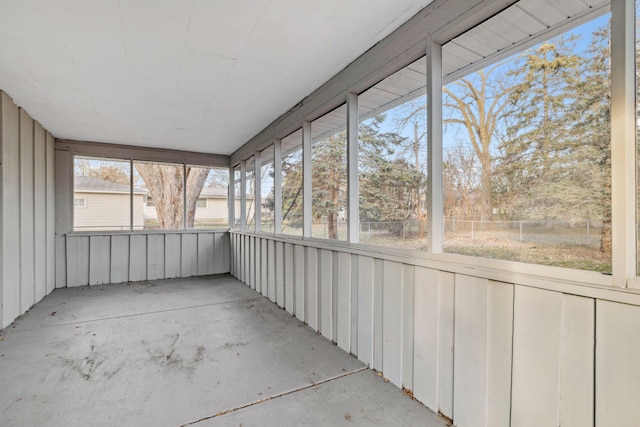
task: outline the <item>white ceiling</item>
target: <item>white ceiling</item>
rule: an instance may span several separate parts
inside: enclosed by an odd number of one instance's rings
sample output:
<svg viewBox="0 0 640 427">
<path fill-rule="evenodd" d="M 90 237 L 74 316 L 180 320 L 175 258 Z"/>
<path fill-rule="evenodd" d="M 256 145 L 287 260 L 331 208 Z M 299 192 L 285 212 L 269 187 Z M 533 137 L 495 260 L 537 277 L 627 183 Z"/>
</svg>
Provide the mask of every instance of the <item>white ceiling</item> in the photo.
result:
<svg viewBox="0 0 640 427">
<path fill-rule="evenodd" d="M 426 6 L 430 0 L 0 0 L 0 87 L 58 138 L 115 143 L 223 154 L 230 154 L 278 117 L 372 46 Z"/>
</svg>

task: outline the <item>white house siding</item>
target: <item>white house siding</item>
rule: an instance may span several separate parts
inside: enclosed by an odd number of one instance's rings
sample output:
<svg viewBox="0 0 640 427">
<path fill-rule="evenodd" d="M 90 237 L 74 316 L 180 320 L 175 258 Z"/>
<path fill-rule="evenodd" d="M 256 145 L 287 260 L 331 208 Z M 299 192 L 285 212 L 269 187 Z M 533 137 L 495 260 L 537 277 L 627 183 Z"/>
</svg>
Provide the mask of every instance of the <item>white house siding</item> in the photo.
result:
<svg viewBox="0 0 640 427">
<path fill-rule="evenodd" d="M 130 200 L 128 194 L 110 193 L 80 192 L 74 192 L 74 199 L 86 199 L 85 207 L 74 207 L 74 228 L 76 231 L 105 230 L 128 230 L 130 222 L 129 207 Z M 134 194 L 134 228 L 142 228 L 144 224 L 143 212 L 144 206 L 143 194 Z"/>
<path fill-rule="evenodd" d="M 0 91 L 0 274 L 0 328 L 4 328 L 54 289 L 55 281 L 55 271 L 52 266 L 55 259 L 53 219 L 55 210 L 55 198 L 52 189 L 54 178 L 53 158 L 54 154 L 54 138 L 24 110 L 19 108 L 6 93 Z"/>
</svg>

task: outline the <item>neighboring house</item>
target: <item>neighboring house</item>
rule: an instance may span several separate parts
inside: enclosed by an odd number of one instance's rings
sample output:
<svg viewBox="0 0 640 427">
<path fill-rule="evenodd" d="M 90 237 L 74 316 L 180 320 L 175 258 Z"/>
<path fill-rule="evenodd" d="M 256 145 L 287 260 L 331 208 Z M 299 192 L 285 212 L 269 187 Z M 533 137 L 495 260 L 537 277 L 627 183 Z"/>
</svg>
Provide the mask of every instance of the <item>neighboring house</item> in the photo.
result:
<svg viewBox="0 0 640 427">
<path fill-rule="evenodd" d="M 97 178 L 84 176 L 74 176 L 74 231 L 110 230 L 129 230 L 130 216 L 130 206 L 129 185 L 117 183 Z M 134 229 L 144 229 L 144 204 L 147 197 L 147 191 L 135 188 L 133 196 L 133 221 Z"/>
<path fill-rule="evenodd" d="M 197 201 L 195 216 L 195 226 L 228 226 L 228 192 L 226 188 L 215 186 L 203 187 L 200 196 Z M 158 220 L 157 212 L 153 200 L 149 197 L 144 208 L 144 218 L 147 220 Z M 236 212 L 239 212 L 240 206 L 240 197 L 236 197 Z"/>
</svg>

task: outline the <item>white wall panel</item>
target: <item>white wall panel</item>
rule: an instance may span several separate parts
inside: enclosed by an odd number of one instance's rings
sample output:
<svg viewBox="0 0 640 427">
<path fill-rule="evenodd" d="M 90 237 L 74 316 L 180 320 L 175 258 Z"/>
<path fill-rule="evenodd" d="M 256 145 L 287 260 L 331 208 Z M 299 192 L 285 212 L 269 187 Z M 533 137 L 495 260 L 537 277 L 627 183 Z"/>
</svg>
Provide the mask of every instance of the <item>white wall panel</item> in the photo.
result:
<svg viewBox="0 0 640 427">
<path fill-rule="evenodd" d="M 414 303 L 415 281 L 415 266 L 403 264 L 402 267 L 402 299 L 401 312 L 402 334 L 402 386 L 407 389 L 413 390 L 413 368 L 414 346 Z"/>
<path fill-rule="evenodd" d="M 67 264 L 67 286 L 70 287 L 84 286 L 89 284 L 89 252 L 90 248 L 89 243 L 89 237 L 85 236 L 76 236 L 67 238 L 67 252 L 66 256 Z"/>
<path fill-rule="evenodd" d="M 21 312 L 27 311 L 35 301 L 35 253 L 34 182 L 34 122 L 24 109 L 19 109 L 20 130 L 19 134 L 20 142 L 19 147 L 20 169 L 20 198 L 19 202 L 20 216 L 20 238 L 19 242 L 20 258 L 20 303 Z"/>
<path fill-rule="evenodd" d="M 115 235 L 111 237 L 110 278 L 111 283 L 120 283 L 129 281 L 129 236 Z"/>
<path fill-rule="evenodd" d="M 198 276 L 212 274 L 214 267 L 214 262 L 213 258 L 214 254 L 214 239 L 213 234 L 207 233 L 200 233 L 197 235 L 198 247 L 198 255 L 197 260 L 198 270 Z"/>
<path fill-rule="evenodd" d="M 319 302 L 318 297 L 318 249 L 311 247 L 306 247 L 306 280 L 307 284 L 306 303 L 306 322 L 312 329 L 317 330 L 319 326 L 318 309 Z"/>
<path fill-rule="evenodd" d="M 147 235 L 130 235 L 130 259 L 129 263 L 130 281 L 134 282 L 147 280 Z"/>
<path fill-rule="evenodd" d="M 402 284 L 402 264 L 390 261 L 384 261 L 383 280 L 383 307 L 382 311 L 383 317 L 383 336 L 382 363 L 384 376 L 398 387 L 402 387 Z"/>
<path fill-rule="evenodd" d="M 35 259 L 35 295 L 36 301 L 40 301 L 47 293 L 46 264 L 46 226 L 47 222 L 46 213 L 46 147 L 45 130 L 38 122 L 34 122 L 34 215 Z"/>
<path fill-rule="evenodd" d="M 228 251 L 229 250 L 225 251 L 225 238 L 226 233 L 213 233 L 214 245 L 214 250 L 213 252 L 214 256 L 213 269 L 212 274 L 219 274 L 224 273 L 229 271 L 228 264 L 229 266 L 228 257 Z"/>
<path fill-rule="evenodd" d="M 285 242 L 283 252 L 283 276 L 285 299 L 285 309 L 291 314 L 295 314 L 295 295 L 294 291 L 295 287 L 294 272 L 294 248 L 292 244 L 286 243 Z"/>
<path fill-rule="evenodd" d="M 351 255 L 351 268 L 350 287 L 351 312 L 350 335 L 350 350 L 351 354 L 357 355 L 358 351 L 358 311 L 359 297 L 358 290 L 359 274 L 358 270 L 359 260 L 359 255 Z"/>
<path fill-rule="evenodd" d="M 280 307 L 285 308 L 285 298 L 284 275 L 284 247 L 282 242 L 275 242 L 275 254 L 274 261 L 275 267 L 274 271 L 275 275 L 275 294 L 276 302 Z"/>
<path fill-rule="evenodd" d="M 56 283 L 57 288 L 67 287 L 67 272 L 66 270 L 67 262 L 66 235 L 73 230 L 73 212 L 71 207 L 73 202 L 73 157 L 71 153 L 62 151 L 55 150 L 55 157 L 55 241 L 56 263 L 55 267 Z"/>
<path fill-rule="evenodd" d="M 165 234 L 149 234 L 147 237 L 147 280 L 154 280 L 164 278 L 165 272 Z"/>
<path fill-rule="evenodd" d="M 45 174 L 46 184 L 46 272 L 46 283 L 47 293 L 52 292 L 55 288 L 56 279 L 55 274 L 56 257 L 55 250 L 55 182 L 54 184 L 55 174 L 54 165 L 55 163 L 54 138 L 48 131 L 46 134 L 46 170 Z"/>
<path fill-rule="evenodd" d="M 306 273 L 306 254 L 305 247 L 301 245 L 294 245 L 294 265 L 293 270 L 295 291 L 295 316 L 301 321 L 306 321 L 306 294 L 307 290 Z"/>
<path fill-rule="evenodd" d="M 587 298 L 566 295 L 556 292 L 516 286 L 514 314 L 513 383 L 512 406 L 512 426 L 557 426 L 563 419 L 567 421 L 581 419 L 587 426 L 591 425 L 593 395 L 592 386 L 587 385 L 593 382 L 593 348 L 594 310 L 593 301 Z M 583 410 L 586 414 L 578 415 Z"/>
<path fill-rule="evenodd" d="M 333 340 L 333 276 L 334 272 L 333 263 L 333 255 L 331 251 L 324 249 L 319 250 L 318 285 L 319 302 L 318 307 L 319 329 L 322 335 L 329 340 Z"/>
<path fill-rule="evenodd" d="M 181 277 L 181 255 L 182 251 L 181 244 L 181 234 L 165 234 L 165 267 L 164 278 L 172 278 Z"/>
<path fill-rule="evenodd" d="M 640 307 L 604 301 L 597 301 L 596 348 L 596 426 L 637 426 L 640 419 L 640 406 L 638 402 L 638 396 L 640 389 Z"/>
<path fill-rule="evenodd" d="M 262 239 L 266 243 L 267 267 L 267 289 L 268 297 L 271 301 L 276 302 L 275 264 L 275 242 L 270 239 Z"/>
<path fill-rule="evenodd" d="M 352 256 L 347 253 L 337 253 L 337 262 L 336 311 L 336 341 L 339 347 L 347 352 L 351 352 L 351 331 L 352 313 L 351 288 L 351 284 L 356 282 L 352 282 Z"/>
<path fill-rule="evenodd" d="M 439 276 L 438 315 L 438 333 L 439 337 L 438 358 L 438 403 L 439 411 L 450 418 L 453 418 L 454 372 L 455 300 L 455 274 L 442 271 Z"/>
<path fill-rule="evenodd" d="M 181 235 L 182 242 L 181 243 L 181 277 L 189 277 L 198 275 L 198 234 L 192 233 Z M 238 239 L 238 235 L 234 235 L 234 240 Z"/>
<path fill-rule="evenodd" d="M 90 237 L 89 258 L 89 285 L 97 285 L 110 283 L 111 246 L 111 238 L 108 236 L 95 235 Z"/>
<path fill-rule="evenodd" d="M 19 112 L 17 107 L 5 93 L 0 92 L 0 125 L 1 173 L 0 184 L 2 188 L 0 195 L 2 197 L 1 212 L 2 229 L 0 233 L 1 244 L 0 251 L 2 255 L 0 286 L 1 295 L 0 303 L 2 322 L 2 327 L 6 326 L 21 314 L 20 297 L 20 249 L 17 245 L 20 240 L 20 170 L 19 147 Z"/>
<path fill-rule="evenodd" d="M 358 341 L 357 354 L 358 358 L 373 369 L 374 355 L 374 267 L 375 263 L 373 258 L 362 256 L 358 256 L 358 280 L 357 284 L 358 290 L 358 307 L 357 311 L 358 319 L 358 334 L 357 343 Z"/>
<path fill-rule="evenodd" d="M 257 250 L 260 251 L 256 253 L 256 259 L 259 259 L 259 270 L 256 266 L 256 280 L 258 280 L 259 275 L 259 291 L 263 296 L 268 297 L 269 295 L 268 271 L 269 265 L 269 261 L 267 243 L 267 239 L 256 239 L 257 243 Z M 258 285 L 256 282 L 256 288 Z"/>
<path fill-rule="evenodd" d="M 383 275 L 384 261 L 380 259 L 375 259 L 373 272 L 374 272 L 373 321 L 373 368 L 379 371 L 383 371 L 383 288 Z"/>
</svg>

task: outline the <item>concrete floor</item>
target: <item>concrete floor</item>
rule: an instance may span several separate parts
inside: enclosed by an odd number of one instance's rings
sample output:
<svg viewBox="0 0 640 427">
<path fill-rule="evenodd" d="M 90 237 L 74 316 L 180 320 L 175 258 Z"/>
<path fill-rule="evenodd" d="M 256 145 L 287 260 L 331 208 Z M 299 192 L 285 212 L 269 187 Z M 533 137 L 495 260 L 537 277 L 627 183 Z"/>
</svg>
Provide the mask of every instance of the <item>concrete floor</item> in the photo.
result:
<svg viewBox="0 0 640 427">
<path fill-rule="evenodd" d="M 0 333 L 0 426 L 243 426 L 360 425 L 441 427 L 448 425 L 445 421 L 366 368 L 363 364 L 308 328 L 289 314 L 228 275 L 62 289 L 57 290 Z"/>
</svg>

